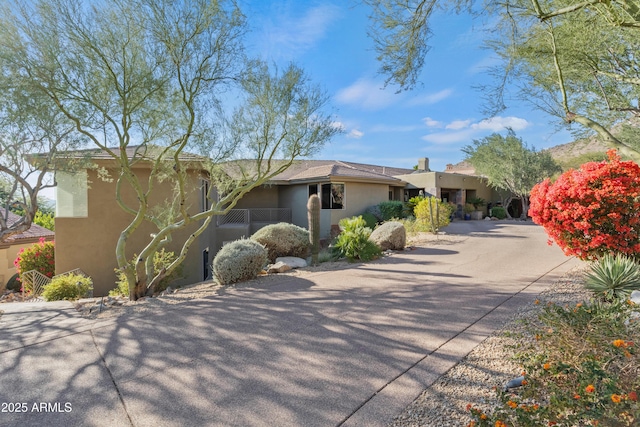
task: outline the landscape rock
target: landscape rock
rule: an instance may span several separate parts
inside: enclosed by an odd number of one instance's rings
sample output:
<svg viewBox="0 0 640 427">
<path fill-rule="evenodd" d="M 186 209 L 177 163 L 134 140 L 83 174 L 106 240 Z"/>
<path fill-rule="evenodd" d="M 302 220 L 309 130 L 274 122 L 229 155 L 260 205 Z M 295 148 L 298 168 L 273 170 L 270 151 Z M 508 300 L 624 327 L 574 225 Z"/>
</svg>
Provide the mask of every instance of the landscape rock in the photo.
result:
<svg viewBox="0 0 640 427">
<path fill-rule="evenodd" d="M 297 257 L 279 257 L 274 261 L 277 263 L 281 262 L 291 267 L 292 269 L 299 268 L 307 267 L 307 263 L 305 259 Z"/>
<path fill-rule="evenodd" d="M 381 225 L 373 231 L 369 239 L 376 243 L 383 251 L 390 250 L 403 250 L 406 244 L 406 229 L 402 223 L 394 221 L 390 221 Z"/>
<path fill-rule="evenodd" d="M 276 273 L 282 273 L 284 272 L 289 271 L 293 268 L 292 267 L 285 263 L 280 261 L 272 265 L 267 269 L 267 273 L 271 274 Z"/>
</svg>

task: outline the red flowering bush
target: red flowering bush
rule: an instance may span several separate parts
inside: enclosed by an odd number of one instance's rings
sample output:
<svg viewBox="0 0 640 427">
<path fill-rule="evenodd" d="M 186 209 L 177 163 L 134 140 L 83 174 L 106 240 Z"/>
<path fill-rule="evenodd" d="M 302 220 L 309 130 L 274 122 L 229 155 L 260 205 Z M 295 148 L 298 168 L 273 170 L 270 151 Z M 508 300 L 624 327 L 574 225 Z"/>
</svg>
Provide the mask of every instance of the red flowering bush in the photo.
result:
<svg viewBox="0 0 640 427">
<path fill-rule="evenodd" d="M 36 270 L 44 275 L 51 278 L 55 273 L 54 242 L 52 241 L 47 242 L 42 237 L 39 242 L 25 249 L 26 248 L 21 249 L 14 263 L 18 274 L 21 274 L 32 270 Z"/>
<path fill-rule="evenodd" d="M 631 161 L 622 161 L 615 150 L 608 150 L 609 161 L 584 163 L 578 170 L 570 170 L 561 175 L 553 184 L 547 179 L 533 188 L 531 194 L 530 214 L 534 222 L 543 226 L 551 239 L 568 255 L 574 255 L 582 259 L 593 260 L 607 253 L 623 253 L 638 258 L 640 254 L 640 166 Z"/>
</svg>

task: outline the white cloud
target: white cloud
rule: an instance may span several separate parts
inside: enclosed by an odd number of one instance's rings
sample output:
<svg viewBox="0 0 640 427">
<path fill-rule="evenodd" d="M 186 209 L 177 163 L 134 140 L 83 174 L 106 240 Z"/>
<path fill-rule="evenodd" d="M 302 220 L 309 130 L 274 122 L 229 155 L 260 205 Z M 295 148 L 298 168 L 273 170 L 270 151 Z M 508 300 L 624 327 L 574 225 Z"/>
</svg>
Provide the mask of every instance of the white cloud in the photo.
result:
<svg viewBox="0 0 640 427">
<path fill-rule="evenodd" d="M 453 130 L 458 130 L 466 128 L 470 126 L 472 121 L 470 120 L 454 120 L 445 126 L 446 129 Z"/>
<path fill-rule="evenodd" d="M 472 129 L 485 130 L 489 130 L 493 132 L 498 132 L 502 130 L 508 129 L 512 129 L 515 131 L 522 130 L 528 127 L 531 124 L 525 119 L 511 116 L 507 117 L 503 117 L 498 116 L 483 120 L 478 123 L 471 125 Z"/>
<path fill-rule="evenodd" d="M 279 14 L 273 22 L 265 23 L 264 31 L 258 43 L 262 46 L 259 50 L 268 56 L 277 56 L 289 58 L 297 56 L 314 47 L 316 43 L 324 37 L 332 23 L 341 17 L 342 11 L 338 6 L 330 4 L 323 4 L 306 10 L 302 15 L 293 16 L 287 11 Z"/>
<path fill-rule="evenodd" d="M 453 89 L 445 89 L 438 92 L 416 97 L 409 100 L 408 103 L 409 106 L 428 105 L 434 104 L 439 102 L 449 97 L 453 94 Z"/>
<path fill-rule="evenodd" d="M 339 121 L 335 121 L 331 123 L 331 126 L 336 129 L 338 129 L 342 131 L 345 131 L 346 127 L 345 124 Z"/>
<path fill-rule="evenodd" d="M 451 122 L 445 126 L 446 131 L 433 133 L 423 136 L 422 139 L 433 144 L 451 144 L 468 142 L 489 132 L 499 132 L 508 129 L 512 129 L 515 131 L 522 130 L 528 127 L 531 123 L 524 119 L 512 116 L 506 117 L 497 116 L 492 118 L 479 121 L 474 123 L 471 119 L 463 120 L 456 120 Z"/>
<path fill-rule="evenodd" d="M 425 117 L 423 120 L 423 121 L 427 127 L 439 128 L 442 127 L 443 123 L 439 121 L 435 120 L 430 117 Z"/>
<path fill-rule="evenodd" d="M 353 129 L 347 134 L 347 138 L 358 139 L 362 138 L 364 136 L 364 132 L 361 131 L 357 129 Z"/>
<path fill-rule="evenodd" d="M 461 131 L 451 132 L 439 132 L 426 135 L 421 138 L 424 140 L 436 144 L 450 144 L 464 142 L 470 142 L 474 135 L 474 132 L 470 129 L 466 129 Z"/>
<path fill-rule="evenodd" d="M 392 91 L 382 89 L 382 85 L 370 79 L 362 78 L 351 85 L 338 91 L 335 98 L 339 103 L 354 105 L 365 109 L 374 110 L 381 109 L 395 103 L 399 98 L 395 96 Z"/>
</svg>

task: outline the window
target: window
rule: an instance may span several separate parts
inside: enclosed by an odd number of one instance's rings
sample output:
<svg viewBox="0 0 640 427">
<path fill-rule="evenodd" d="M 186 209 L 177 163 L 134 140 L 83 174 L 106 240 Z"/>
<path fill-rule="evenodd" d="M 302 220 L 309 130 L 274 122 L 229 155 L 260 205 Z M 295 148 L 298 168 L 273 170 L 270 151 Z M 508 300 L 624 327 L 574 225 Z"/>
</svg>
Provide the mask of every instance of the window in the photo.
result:
<svg viewBox="0 0 640 427">
<path fill-rule="evenodd" d="M 87 193 L 88 189 L 87 180 L 87 170 L 81 170 L 74 173 L 70 173 L 58 171 L 55 176 L 56 184 L 56 217 L 61 218 L 88 217 L 88 198 Z"/>
<path fill-rule="evenodd" d="M 309 185 L 309 195 L 318 194 L 321 201 L 321 209 L 344 209 L 345 184 L 327 183 L 324 184 L 315 184 Z"/>
<path fill-rule="evenodd" d="M 209 197 L 209 192 L 210 184 L 209 180 L 203 179 L 200 180 L 201 188 L 201 204 L 202 210 L 203 212 L 208 211 L 211 207 L 211 201 Z"/>
</svg>

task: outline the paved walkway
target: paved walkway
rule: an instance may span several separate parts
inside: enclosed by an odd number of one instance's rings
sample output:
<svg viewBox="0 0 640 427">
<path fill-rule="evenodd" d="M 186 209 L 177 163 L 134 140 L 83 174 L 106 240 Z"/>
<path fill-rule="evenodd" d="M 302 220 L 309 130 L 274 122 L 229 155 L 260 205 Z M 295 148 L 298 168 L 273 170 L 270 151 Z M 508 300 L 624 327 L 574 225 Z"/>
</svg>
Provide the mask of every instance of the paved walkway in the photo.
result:
<svg viewBox="0 0 640 427">
<path fill-rule="evenodd" d="M 47 311 L 34 305 L 32 312 L 15 311 L 14 304 L 0 305 L 0 375 L 0 426 L 384 426 L 420 393 L 507 320 L 518 307 L 529 302 L 578 262 L 565 257 L 557 247 L 548 247 L 543 229 L 529 223 L 472 221 L 452 224 L 446 231 L 465 236 L 453 243 L 446 241 L 341 271 L 320 272 L 302 277 L 283 277 L 282 281 L 229 290 L 221 295 L 178 305 L 161 313 L 98 322 L 82 319 L 64 302 Z"/>
</svg>

